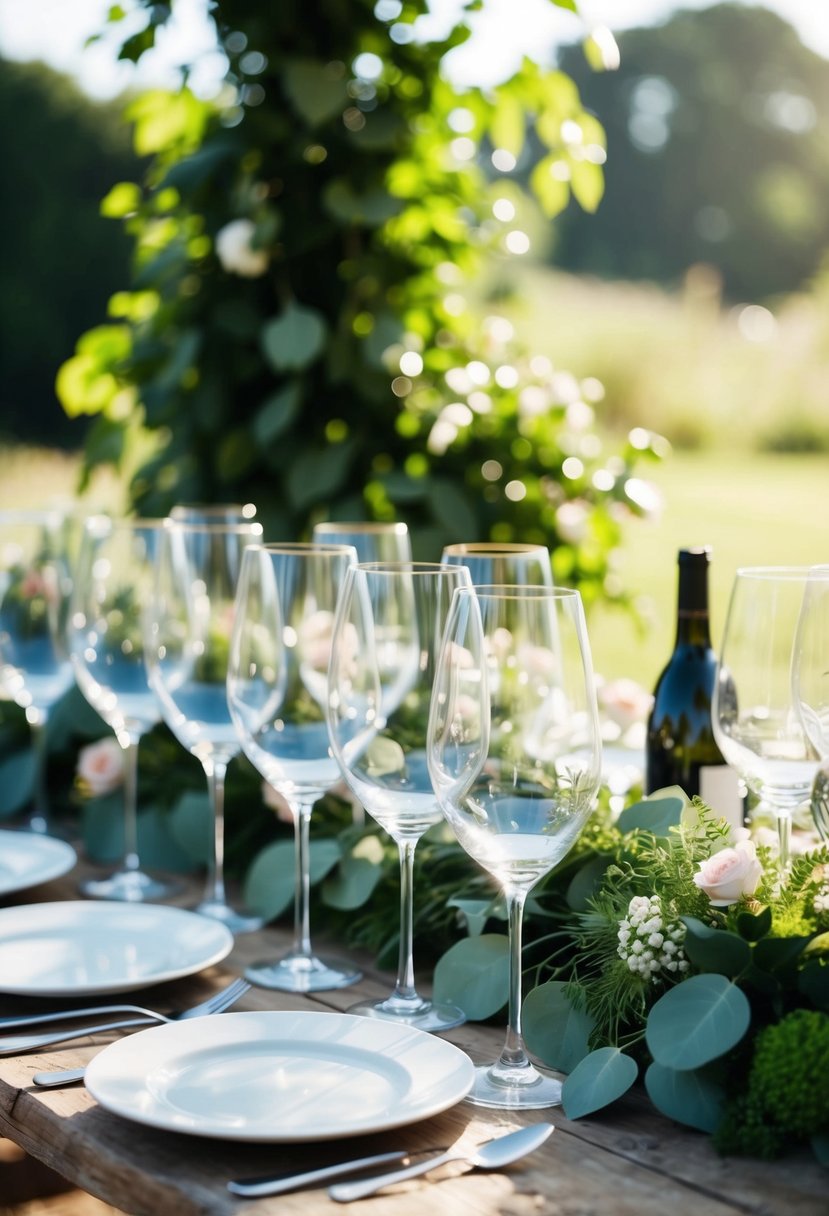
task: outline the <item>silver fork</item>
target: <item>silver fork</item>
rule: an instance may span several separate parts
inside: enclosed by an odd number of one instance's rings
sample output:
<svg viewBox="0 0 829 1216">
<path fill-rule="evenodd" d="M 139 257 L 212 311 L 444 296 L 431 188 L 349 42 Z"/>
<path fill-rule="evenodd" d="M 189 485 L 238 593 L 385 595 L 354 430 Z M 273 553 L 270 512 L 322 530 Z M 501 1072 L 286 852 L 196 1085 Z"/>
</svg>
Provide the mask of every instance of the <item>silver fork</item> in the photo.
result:
<svg viewBox="0 0 829 1216">
<path fill-rule="evenodd" d="M 201 1003 L 168 1016 L 151 1010 L 144 1011 L 148 1016 L 101 1024 L 87 1025 L 66 1030 L 37 1035 L 0 1035 L 0 1056 L 15 1055 L 65 1041 L 111 1030 L 179 1021 L 194 1017 L 222 1012 L 233 1004 L 250 989 L 250 984 L 239 977 L 222 990 Z"/>
</svg>

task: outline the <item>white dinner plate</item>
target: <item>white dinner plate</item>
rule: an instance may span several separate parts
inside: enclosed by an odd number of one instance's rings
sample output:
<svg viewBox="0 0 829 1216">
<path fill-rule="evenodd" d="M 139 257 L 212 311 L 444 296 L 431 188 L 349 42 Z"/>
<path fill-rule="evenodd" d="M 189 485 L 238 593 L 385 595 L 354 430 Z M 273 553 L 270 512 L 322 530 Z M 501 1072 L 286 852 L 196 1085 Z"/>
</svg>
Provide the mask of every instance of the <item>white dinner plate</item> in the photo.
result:
<svg viewBox="0 0 829 1216">
<path fill-rule="evenodd" d="M 17 905 L 0 910 L 0 992 L 34 996 L 74 996 L 124 992 L 191 974 L 223 959 L 233 947 L 233 936 L 224 924 L 176 907 L 131 904 L 112 901 L 77 901 Z"/>
<path fill-rule="evenodd" d="M 386 1130 L 432 1116 L 462 1100 L 472 1086 L 475 1071 L 469 1058 L 453 1044 L 416 1029 L 353 1015 L 323 1012 L 256 1011 L 232 1013 L 154 1027 L 109 1044 L 86 1066 L 85 1087 L 109 1111 L 151 1127 L 203 1136 L 249 1141 L 298 1142 L 334 1139 Z"/>
<path fill-rule="evenodd" d="M 60 876 L 67 872 L 76 864 L 77 856 L 73 848 L 67 843 L 49 836 L 26 831 L 0 830 L 0 898 Z"/>
</svg>

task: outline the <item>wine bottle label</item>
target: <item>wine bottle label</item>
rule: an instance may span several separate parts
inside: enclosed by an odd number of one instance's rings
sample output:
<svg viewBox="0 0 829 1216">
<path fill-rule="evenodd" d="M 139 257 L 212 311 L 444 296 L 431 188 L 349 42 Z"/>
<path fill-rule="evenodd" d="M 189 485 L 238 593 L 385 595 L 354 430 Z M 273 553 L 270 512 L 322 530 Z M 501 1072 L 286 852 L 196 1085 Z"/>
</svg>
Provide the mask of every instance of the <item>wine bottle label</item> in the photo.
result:
<svg viewBox="0 0 829 1216">
<path fill-rule="evenodd" d="M 728 765 L 722 764 L 713 766 L 701 766 L 699 770 L 699 783 L 700 797 L 717 814 L 726 819 L 733 828 L 744 827 L 744 811 L 738 774 Z"/>
</svg>

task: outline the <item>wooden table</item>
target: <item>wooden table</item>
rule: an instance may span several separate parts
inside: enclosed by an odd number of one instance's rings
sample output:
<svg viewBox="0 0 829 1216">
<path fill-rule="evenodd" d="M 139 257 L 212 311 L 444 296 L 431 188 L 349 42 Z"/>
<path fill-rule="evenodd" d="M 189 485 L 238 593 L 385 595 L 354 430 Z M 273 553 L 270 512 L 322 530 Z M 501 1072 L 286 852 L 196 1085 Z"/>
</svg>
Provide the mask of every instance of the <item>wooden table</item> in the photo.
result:
<svg viewBox="0 0 829 1216">
<path fill-rule="evenodd" d="M 310 1168 L 341 1157 L 401 1148 L 416 1150 L 453 1145 L 470 1146 L 526 1123 L 548 1118 L 556 1124 L 555 1134 L 535 1154 L 498 1173 L 471 1172 L 456 1164 L 361 1202 L 367 1216 L 421 1216 L 427 1203 L 432 1214 L 490 1216 L 632 1216 L 828 1216 L 829 1174 L 805 1156 L 774 1163 L 718 1157 L 705 1137 L 655 1115 L 642 1094 L 633 1094 L 595 1117 L 572 1122 L 559 1109 L 518 1114 L 485 1110 L 463 1103 L 437 1117 L 389 1133 L 349 1139 L 339 1144 L 277 1145 L 241 1144 L 146 1129 L 102 1110 L 81 1085 L 59 1090 L 35 1089 L 30 1082 L 35 1071 L 84 1065 L 107 1038 L 101 1036 L 40 1053 L 0 1059 L 0 1133 L 89 1193 L 133 1216 L 273 1216 L 312 1216 L 346 1210 L 328 1199 L 324 1187 L 255 1201 L 234 1198 L 225 1188 L 227 1179 L 293 1168 Z M 199 1000 L 255 959 L 278 956 L 289 947 L 289 935 L 280 928 L 240 937 L 231 955 L 220 967 L 134 995 L 138 1003 L 174 1008 Z M 240 1010 L 303 1009 L 342 1011 L 361 997 L 387 995 L 393 981 L 360 958 L 365 978 L 352 988 L 305 997 L 254 989 L 235 1007 Z M 504 1040 L 502 1028 L 467 1024 L 445 1034 L 477 1062 L 493 1059 Z M 74 897 L 78 873 L 9 900 L 6 904 Z M 0 1015 L 26 1011 L 33 1003 L 0 995 Z"/>
</svg>

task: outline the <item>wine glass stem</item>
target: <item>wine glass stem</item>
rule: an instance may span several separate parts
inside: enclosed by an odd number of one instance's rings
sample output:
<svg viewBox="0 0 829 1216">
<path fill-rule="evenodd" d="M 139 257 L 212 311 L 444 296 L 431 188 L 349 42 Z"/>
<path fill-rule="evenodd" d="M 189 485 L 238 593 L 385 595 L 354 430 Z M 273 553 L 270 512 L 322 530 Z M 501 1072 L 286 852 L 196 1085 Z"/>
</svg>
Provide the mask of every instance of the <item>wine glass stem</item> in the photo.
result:
<svg viewBox="0 0 829 1216">
<path fill-rule="evenodd" d="M 509 1013 L 506 1037 L 499 1061 L 499 1065 L 511 1068 L 526 1066 L 528 1061 L 523 1041 L 521 1019 L 522 989 L 522 947 L 523 915 L 527 892 L 508 888 L 505 893 L 507 904 L 509 939 Z"/>
<path fill-rule="evenodd" d="M 40 833 L 48 833 L 49 827 L 48 787 L 47 777 L 46 714 L 33 714 L 27 714 L 30 730 L 30 734 L 34 760 L 33 797 L 33 807 L 28 826 L 33 831 Z"/>
<path fill-rule="evenodd" d="M 407 840 L 399 842 L 400 876 L 400 935 L 398 969 L 393 999 L 414 1003 L 421 1003 L 415 988 L 413 956 L 413 866 L 416 841 Z"/>
<path fill-rule="evenodd" d="M 776 814 L 776 820 L 779 848 L 778 863 L 781 874 L 787 874 L 790 866 L 791 858 L 791 828 L 792 818 L 790 814 Z"/>
<path fill-rule="evenodd" d="M 211 873 L 208 879 L 208 897 L 211 902 L 223 905 L 226 901 L 224 879 L 224 798 L 227 761 L 213 756 L 206 766 L 208 791 L 213 812 L 214 824 L 214 843 Z"/>
<path fill-rule="evenodd" d="M 295 841 L 295 888 L 294 911 L 294 937 L 293 954 L 308 958 L 311 954 L 309 905 L 310 901 L 310 854 L 309 831 L 312 803 L 297 803 L 293 805 Z"/>
<path fill-rule="evenodd" d="M 139 735 L 129 734 L 119 739 L 124 753 L 124 846 L 123 869 L 130 872 L 136 872 L 140 869 L 137 833 L 137 767 Z"/>
</svg>

